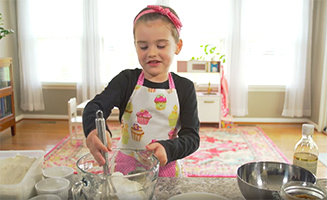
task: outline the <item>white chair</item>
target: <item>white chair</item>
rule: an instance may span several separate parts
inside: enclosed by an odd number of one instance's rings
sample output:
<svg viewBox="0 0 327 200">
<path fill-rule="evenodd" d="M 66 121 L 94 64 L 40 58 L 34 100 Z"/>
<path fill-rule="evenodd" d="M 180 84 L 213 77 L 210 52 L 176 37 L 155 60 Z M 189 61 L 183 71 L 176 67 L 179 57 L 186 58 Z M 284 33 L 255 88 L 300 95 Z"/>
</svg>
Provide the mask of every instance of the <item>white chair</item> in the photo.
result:
<svg viewBox="0 0 327 200">
<path fill-rule="evenodd" d="M 86 147 L 86 139 L 84 135 L 82 121 L 82 116 L 78 116 L 77 114 L 77 110 L 76 97 L 72 98 L 68 101 L 68 108 L 69 124 L 70 142 L 72 143 L 74 139 L 82 139 L 83 141 L 83 146 Z"/>
</svg>

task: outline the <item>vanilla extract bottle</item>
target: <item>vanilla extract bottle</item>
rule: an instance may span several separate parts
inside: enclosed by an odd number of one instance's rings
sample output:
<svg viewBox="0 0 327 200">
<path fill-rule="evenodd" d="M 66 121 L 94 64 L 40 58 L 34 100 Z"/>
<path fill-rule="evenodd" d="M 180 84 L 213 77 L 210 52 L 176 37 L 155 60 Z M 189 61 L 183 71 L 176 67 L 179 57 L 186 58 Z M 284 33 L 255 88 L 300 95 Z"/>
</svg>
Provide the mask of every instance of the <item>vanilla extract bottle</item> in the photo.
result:
<svg viewBox="0 0 327 200">
<path fill-rule="evenodd" d="M 302 136 L 301 140 L 297 143 L 294 150 L 293 163 L 293 164 L 301 167 L 306 169 L 316 175 L 318 160 L 319 151 L 317 146 L 312 137 L 314 132 L 314 125 L 308 124 L 303 124 L 302 127 Z"/>
</svg>

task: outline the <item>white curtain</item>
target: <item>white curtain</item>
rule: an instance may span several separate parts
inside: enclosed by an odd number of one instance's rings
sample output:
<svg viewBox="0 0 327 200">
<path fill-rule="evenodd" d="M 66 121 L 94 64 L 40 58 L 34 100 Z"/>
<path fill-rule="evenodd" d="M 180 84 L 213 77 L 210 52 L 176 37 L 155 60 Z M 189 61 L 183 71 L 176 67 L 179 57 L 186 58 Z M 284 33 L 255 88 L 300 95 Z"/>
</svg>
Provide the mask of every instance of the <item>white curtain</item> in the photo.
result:
<svg viewBox="0 0 327 200">
<path fill-rule="evenodd" d="M 321 94 L 321 98 L 319 116 L 318 127 L 317 131 L 322 132 L 327 126 L 327 58 L 325 55 L 324 67 L 323 72 L 323 80 Z M 327 40 L 326 38 L 326 43 L 325 54 L 326 56 L 327 50 Z M 325 131 L 327 131 L 326 129 Z"/>
<path fill-rule="evenodd" d="M 245 75 L 244 77 L 246 68 L 244 64 L 244 50 L 242 50 L 244 47 L 241 41 L 242 33 L 241 23 L 242 17 L 242 0 L 230 0 L 230 9 L 230 28 L 228 42 L 228 49 L 227 51 L 229 55 L 226 62 L 227 66 L 227 79 L 229 83 L 229 91 L 230 111 L 231 116 L 244 116 L 248 114 L 248 86 Z"/>
<path fill-rule="evenodd" d="M 31 20 L 31 14 L 29 13 L 31 9 L 27 9 L 30 5 L 30 0 L 17 0 L 17 13 L 18 43 L 19 53 L 20 87 L 20 106 L 22 110 L 27 111 L 36 111 L 45 109 L 43 97 L 42 86 L 40 79 L 39 81 L 38 67 L 36 51 L 36 40 L 35 35 L 33 32 L 33 20 Z"/>
<path fill-rule="evenodd" d="M 324 129 L 325 128 L 327 128 L 327 37 L 325 37 L 325 51 L 324 56 L 325 54 L 324 60 L 322 81 L 321 96 L 320 106 L 319 117 L 318 126 L 317 130 L 321 133 Z M 326 33 L 327 31 L 327 25 L 326 27 Z M 327 130 L 325 129 L 325 132 L 327 132 Z"/>
<path fill-rule="evenodd" d="M 260 73 L 264 74 L 271 70 L 271 76 L 277 78 L 287 72 L 289 81 L 286 86 L 286 91 L 284 108 L 282 116 L 293 117 L 310 116 L 311 112 L 310 91 L 311 38 L 312 24 L 313 0 L 274 1 L 245 0 L 230 0 L 230 28 L 228 40 L 227 72 L 227 79 L 229 83 L 230 114 L 234 116 L 246 116 L 248 113 L 248 87 L 252 79 L 260 79 Z M 278 68 L 271 63 L 277 63 L 276 58 L 282 66 L 288 65 L 290 69 L 279 70 L 279 74 L 275 75 Z M 282 17 L 271 18 L 271 12 L 278 13 L 277 9 L 281 11 L 281 16 L 291 15 L 283 21 Z M 293 8 L 292 15 L 287 12 L 286 8 Z M 285 5 L 282 10 L 275 4 Z M 286 25 L 285 20 L 290 23 Z M 257 75 L 254 78 L 253 74 Z"/>
<path fill-rule="evenodd" d="M 82 48 L 82 81 L 77 83 L 77 101 L 82 102 L 86 100 L 91 99 L 103 89 L 103 86 L 100 79 L 101 75 L 100 68 L 101 70 L 100 50 L 101 52 L 101 41 L 99 32 L 98 7 L 98 0 L 83 0 L 83 25 Z"/>
<path fill-rule="evenodd" d="M 282 116 L 289 117 L 294 117 L 311 116 L 311 93 L 310 89 L 311 63 L 311 42 L 312 28 L 313 6 L 313 0 L 302 0 L 297 2 L 302 4 L 301 9 L 303 9 L 302 15 L 299 15 L 299 20 L 294 22 L 296 26 L 300 27 L 299 30 L 301 30 L 298 35 L 295 35 L 295 38 L 298 45 L 295 46 L 294 63 L 291 67 L 290 70 L 289 82 L 286 86 L 284 105 Z"/>
</svg>

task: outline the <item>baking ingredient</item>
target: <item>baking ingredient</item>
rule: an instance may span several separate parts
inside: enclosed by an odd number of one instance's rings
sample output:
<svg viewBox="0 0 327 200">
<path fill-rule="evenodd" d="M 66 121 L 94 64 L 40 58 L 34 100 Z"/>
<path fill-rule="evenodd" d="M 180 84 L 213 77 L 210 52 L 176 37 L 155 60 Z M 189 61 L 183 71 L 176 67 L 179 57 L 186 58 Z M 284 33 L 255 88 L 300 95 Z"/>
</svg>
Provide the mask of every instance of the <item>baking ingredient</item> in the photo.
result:
<svg viewBox="0 0 327 200">
<path fill-rule="evenodd" d="M 3 159 L 0 159 L 0 175 L 1 179 L 0 180 L 0 184 L 8 185 L 17 184 L 21 182 L 25 176 L 28 171 L 36 160 L 36 158 L 33 158 L 22 155 L 17 155 L 14 157 L 7 158 Z"/>
<path fill-rule="evenodd" d="M 144 189 L 142 185 L 138 182 L 134 181 L 132 181 L 124 177 L 123 178 L 123 174 L 119 172 L 115 172 L 111 175 L 113 176 L 112 181 L 117 192 L 116 194 L 119 199 L 134 199 L 132 200 L 141 199 L 139 200 L 145 199 L 145 194 L 143 190 Z"/>
<path fill-rule="evenodd" d="M 317 199 L 317 198 L 310 195 L 304 194 L 300 194 L 298 195 L 294 195 L 294 197 L 302 199 Z"/>
<path fill-rule="evenodd" d="M 317 166 L 318 161 L 318 157 L 317 155 L 305 152 L 297 152 L 294 154 L 293 163 L 299 166 L 303 167 L 307 169 L 313 173 L 315 174 Z"/>
<path fill-rule="evenodd" d="M 312 137 L 314 132 L 314 125 L 308 124 L 303 124 L 302 127 L 302 137 L 300 141 L 296 144 L 293 157 L 293 164 L 304 168 L 308 170 L 314 174 L 316 174 L 317 167 L 318 161 L 318 157 L 319 153 L 318 148 Z"/>
</svg>

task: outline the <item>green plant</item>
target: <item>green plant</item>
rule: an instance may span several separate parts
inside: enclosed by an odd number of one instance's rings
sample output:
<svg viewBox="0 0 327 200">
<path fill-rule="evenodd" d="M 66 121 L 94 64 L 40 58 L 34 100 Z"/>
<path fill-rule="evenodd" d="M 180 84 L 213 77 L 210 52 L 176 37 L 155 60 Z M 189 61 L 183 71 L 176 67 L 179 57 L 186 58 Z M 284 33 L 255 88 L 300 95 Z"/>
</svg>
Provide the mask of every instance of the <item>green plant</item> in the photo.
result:
<svg viewBox="0 0 327 200">
<path fill-rule="evenodd" d="M 0 40 L 7 35 L 10 34 L 14 33 L 15 32 L 11 29 L 6 29 L 2 27 L 4 25 L 4 21 L 2 17 L 2 15 L 0 12 Z"/>
<path fill-rule="evenodd" d="M 225 55 L 220 53 L 220 48 L 217 48 L 219 47 L 214 45 L 208 44 L 206 45 L 200 45 L 201 48 L 203 48 L 204 54 L 197 58 L 193 57 L 192 58 L 191 60 L 208 60 L 208 57 L 211 61 L 221 61 L 223 63 L 225 63 Z M 217 55 L 218 57 L 219 55 L 218 60 L 216 58 Z"/>
</svg>

